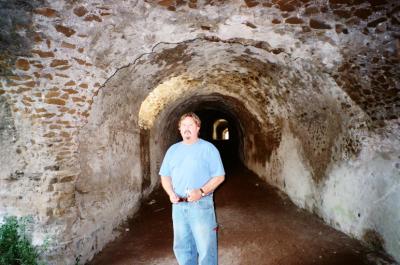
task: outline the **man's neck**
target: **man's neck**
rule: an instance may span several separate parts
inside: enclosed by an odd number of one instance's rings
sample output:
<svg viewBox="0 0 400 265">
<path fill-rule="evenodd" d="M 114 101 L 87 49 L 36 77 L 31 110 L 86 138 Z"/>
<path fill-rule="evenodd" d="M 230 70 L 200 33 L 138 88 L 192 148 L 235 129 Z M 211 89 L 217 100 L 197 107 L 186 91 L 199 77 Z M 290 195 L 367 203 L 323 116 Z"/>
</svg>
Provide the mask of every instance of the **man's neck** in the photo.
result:
<svg viewBox="0 0 400 265">
<path fill-rule="evenodd" d="M 196 138 L 192 139 L 188 139 L 190 140 L 184 139 L 183 138 L 183 143 L 189 145 L 196 143 L 199 139 L 200 138 Z"/>
</svg>

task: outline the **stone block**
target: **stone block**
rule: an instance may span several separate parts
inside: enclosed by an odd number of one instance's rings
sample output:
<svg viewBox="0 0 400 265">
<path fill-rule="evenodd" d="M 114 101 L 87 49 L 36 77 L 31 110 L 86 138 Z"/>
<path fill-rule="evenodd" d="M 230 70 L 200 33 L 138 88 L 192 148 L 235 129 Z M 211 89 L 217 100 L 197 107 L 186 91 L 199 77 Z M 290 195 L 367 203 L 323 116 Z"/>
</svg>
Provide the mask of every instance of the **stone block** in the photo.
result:
<svg viewBox="0 0 400 265">
<path fill-rule="evenodd" d="M 73 11 L 76 16 L 81 17 L 88 13 L 88 11 L 84 6 L 81 6 L 74 8 Z"/>
<path fill-rule="evenodd" d="M 68 61 L 66 60 L 55 59 L 53 60 L 52 61 L 50 65 L 50 67 L 56 67 L 61 66 L 68 65 Z"/>
<path fill-rule="evenodd" d="M 56 30 L 61 33 L 65 35 L 67 37 L 69 37 L 75 34 L 76 32 L 75 30 L 69 27 L 59 24 L 55 25 Z"/>
<path fill-rule="evenodd" d="M 50 99 L 46 99 L 45 102 L 45 103 L 55 105 L 60 105 L 62 106 L 66 104 L 66 101 L 62 99 L 56 98 L 48 98 Z"/>
<path fill-rule="evenodd" d="M 49 51 L 33 50 L 32 49 L 32 53 L 37 54 L 42 58 L 50 58 L 55 56 L 54 53 L 55 52 Z"/>
<path fill-rule="evenodd" d="M 16 68 L 24 71 L 28 71 L 30 68 L 30 64 L 28 60 L 24 59 L 21 59 L 21 58 L 16 61 Z"/>
<path fill-rule="evenodd" d="M 57 11 L 51 8 L 43 7 L 45 8 L 37 8 L 32 11 L 36 14 L 37 14 L 47 17 L 57 17 Z"/>
</svg>

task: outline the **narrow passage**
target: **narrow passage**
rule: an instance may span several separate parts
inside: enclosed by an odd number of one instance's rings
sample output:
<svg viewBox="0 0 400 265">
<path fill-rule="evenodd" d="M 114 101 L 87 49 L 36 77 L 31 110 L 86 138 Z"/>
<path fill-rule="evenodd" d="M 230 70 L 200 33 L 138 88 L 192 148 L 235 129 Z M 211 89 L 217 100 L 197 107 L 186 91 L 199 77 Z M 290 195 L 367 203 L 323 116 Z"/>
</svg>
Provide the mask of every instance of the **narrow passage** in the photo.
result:
<svg viewBox="0 0 400 265">
<path fill-rule="evenodd" d="M 226 182 L 216 191 L 215 198 L 219 228 L 219 265 L 226 265 L 257 265 L 267 264 L 272 265 L 304 265 L 315 264 L 328 265 L 391 264 L 385 257 L 362 246 L 359 242 L 324 224 L 320 219 L 305 211 L 294 206 L 286 196 L 262 181 L 253 173 L 241 166 L 237 166 L 227 171 Z M 137 265 L 141 264 L 162 265 L 177 264 L 174 258 L 172 250 L 172 237 L 171 206 L 167 197 L 159 188 L 144 203 L 138 214 L 123 228 L 122 235 L 110 244 L 91 261 L 88 265 Z"/>
</svg>

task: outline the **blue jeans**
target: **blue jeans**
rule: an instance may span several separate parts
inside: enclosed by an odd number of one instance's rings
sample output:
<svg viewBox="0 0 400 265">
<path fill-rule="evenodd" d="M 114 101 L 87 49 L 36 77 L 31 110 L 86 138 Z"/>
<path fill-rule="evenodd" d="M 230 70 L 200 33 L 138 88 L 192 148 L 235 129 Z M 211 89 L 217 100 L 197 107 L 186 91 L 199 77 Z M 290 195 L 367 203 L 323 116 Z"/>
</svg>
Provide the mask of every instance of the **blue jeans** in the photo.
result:
<svg viewBox="0 0 400 265">
<path fill-rule="evenodd" d="M 172 211 L 174 238 L 174 242 L 173 249 L 179 265 L 217 265 L 218 261 L 217 246 L 217 225 L 215 216 L 214 205 L 212 196 L 207 196 L 196 202 L 182 202 L 173 204 Z"/>
</svg>

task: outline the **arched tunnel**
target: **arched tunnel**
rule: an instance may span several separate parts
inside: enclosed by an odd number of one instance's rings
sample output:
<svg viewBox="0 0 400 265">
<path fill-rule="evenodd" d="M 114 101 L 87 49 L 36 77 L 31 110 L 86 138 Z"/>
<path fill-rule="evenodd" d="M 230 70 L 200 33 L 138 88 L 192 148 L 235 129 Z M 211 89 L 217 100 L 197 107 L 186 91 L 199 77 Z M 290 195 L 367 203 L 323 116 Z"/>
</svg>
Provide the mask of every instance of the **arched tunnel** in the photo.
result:
<svg viewBox="0 0 400 265">
<path fill-rule="evenodd" d="M 144 56 L 134 64 L 121 70 L 112 77 L 99 93 L 93 105 L 92 113 L 87 124 L 80 134 L 81 169 L 85 169 L 77 181 L 78 185 L 89 187 L 93 190 L 86 195 L 83 191 L 76 197 L 83 212 L 97 214 L 113 215 L 117 209 L 101 206 L 97 209 L 87 209 L 85 205 L 93 202 L 93 191 L 99 187 L 99 193 L 107 200 L 127 200 L 121 195 L 128 185 L 141 189 L 145 195 L 159 184 L 158 171 L 165 152 L 170 145 L 180 140 L 177 124 L 180 116 L 189 111 L 196 112 L 202 120 L 201 137 L 214 143 L 219 149 L 228 172 L 240 165 L 251 170 L 261 179 L 285 192 L 296 205 L 315 213 L 329 222 L 337 203 L 333 194 L 338 192 L 337 185 L 346 185 L 337 177 L 352 167 L 339 166 L 344 156 L 356 156 L 359 151 L 357 139 L 353 134 L 353 128 L 362 128 L 369 120 L 362 109 L 326 74 L 307 61 L 292 60 L 285 54 L 267 49 L 266 44 L 233 42 L 228 44 L 222 41 L 199 39 L 183 43 L 161 45 L 152 53 Z M 229 124 L 229 141 L 213 140 L 214 123 L 222 119 Z M 98 166 L 100 156 L 101 165 L 110 170 L 110 179 L 99 178 L 96 172 L 90 171 Z M 139 146 L 140 152 L 133 152 L 134 146 Z M 134 193 L 127 193 L 129 200 L 136 199 L 131 197 Z M 119 177 L 119 181 L 112 180 L 114 174 Z M 373 238 L 378 237 L 374 232 L 362 232 L 371 233 Z M 131 134 L 140 134 L 136 138 Z"/>
<path fill-rule="evenodd" d="M 0 12 L 4 18 L 0 22 L 0 196 L 0 224 L 7 216 L 32 217 L 30 237 L 34 246 L 47 246 L 40 257 L 50 264 L 175 264 L 172 251 L 170 204 L 160 185 L 159 169 L 167 149 L 181 139 L 178 129 L 179 117 L 186 112 L 196 112 L 202 121 L 200 137 L 214 144 L 220 152 L 226 172 L 225 182 L 215 192 L 221 264 L 395 264 L 400 261 L 400 184 L 400 122 L 400 37 L 400 5 L 395 1 L 356 0 L 292 1 L 259 0 L 217 1 L 148 0 L 144 1 L 12 1 L 0 2 Z"/>
</svg>

